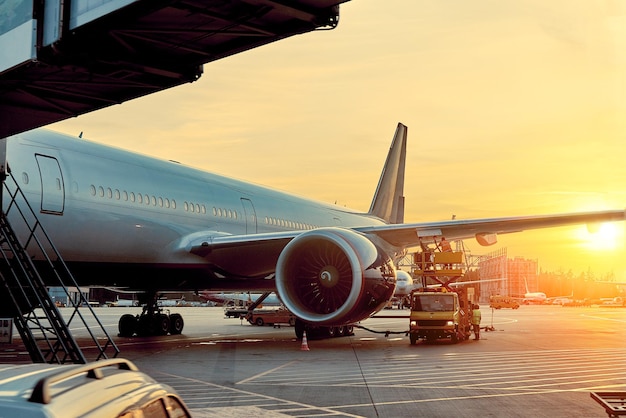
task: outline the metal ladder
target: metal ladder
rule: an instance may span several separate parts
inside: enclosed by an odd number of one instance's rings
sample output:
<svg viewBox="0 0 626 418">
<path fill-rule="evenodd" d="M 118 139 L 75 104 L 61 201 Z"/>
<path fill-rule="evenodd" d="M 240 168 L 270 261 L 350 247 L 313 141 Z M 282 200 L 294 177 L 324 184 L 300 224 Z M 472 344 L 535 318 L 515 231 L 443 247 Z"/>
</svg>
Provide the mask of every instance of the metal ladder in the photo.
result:
<svg viewBox="0 0 626 418">
<path fill-rule="evenodd" d="M 78 298 L 71 298 L 70 287 L 80 288 L 44 229 L 13 176 L 10 172 L 2 185 L 3 205 L 7 207 L 0 214 L 0 285 L 12 305 L 16 327 L 34 363 L 81 363 L 117 356 L 119 350 L 81 291 L 77 292 Z M 95 356 L 88 360 L 70 331 L 70 326 L 74 323 L 85 328 L 95 347 Z M 71 306 L 60 311 L 49 294 L 46 286 L 57 286 L 64 289 Z M 20 238 L 16 235 L 16 230 L 20 231 Z"/>
</svg>

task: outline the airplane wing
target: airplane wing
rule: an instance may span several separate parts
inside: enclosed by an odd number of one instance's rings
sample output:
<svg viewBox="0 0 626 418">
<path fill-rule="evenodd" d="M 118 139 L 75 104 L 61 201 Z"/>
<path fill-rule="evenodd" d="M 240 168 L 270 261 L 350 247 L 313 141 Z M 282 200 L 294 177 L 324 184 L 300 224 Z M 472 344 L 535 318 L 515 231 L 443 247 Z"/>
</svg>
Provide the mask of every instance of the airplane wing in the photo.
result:
<svg viewBox="0 0 626 418">
<path fill-rule="evenodd" d="M 535 229 L 580 224 L 592 224 L 617 221 L 622 221 L 626 219 L 626 211 L 620 210 L 548 215 L 513 217 L 493 218 L 466 220 L 452 220 L 435 222 L 376 226 L 355 229 L 360 232 L 368 234 L 373 234 L 398 247 L 412 247 L 418 245 L 418 237 L 422 237 L 425 242 L 432 241 L 433 238 L 444 236 L 449 240 L 454 240 L 474 238 L 482 245 L 491 245 L 495 243 L 497 235 Z"/>
<path fill-rule="evenodd" d="M 399 248 L 410 248 L 418 245 L 420 236 L 426 242 L 442 236 L 450 240 L 474 238 L 482 245 L 495 244 L 497 235 L 535 229 L 580 224 L 590 224 L 626 220 L 626 210 L 608 211 L 517 217 L 511 217 L 465 220 L 455 220 L 421 223 L 393 224 L 353 228 L 355 231 L 368 235 L 374 235 Z M 244 277 L 257 277 L 273 274 L 280 252 L 291 240 L 304 232 L 294 231 L 248 235 L 225 235 L 213 236 L 207 231 L 204 235 L 198 234 L 188 242 L 187 250 L 193 254 L 206 258 L 208 262 L 224 269 L 224 275 Z M 233 270 L 227 266 L 236 266 Z M 255 271 L 247 270 L 248 266 Z M 240 262 L 247 259 L 247 263 Z"/>
</svg>

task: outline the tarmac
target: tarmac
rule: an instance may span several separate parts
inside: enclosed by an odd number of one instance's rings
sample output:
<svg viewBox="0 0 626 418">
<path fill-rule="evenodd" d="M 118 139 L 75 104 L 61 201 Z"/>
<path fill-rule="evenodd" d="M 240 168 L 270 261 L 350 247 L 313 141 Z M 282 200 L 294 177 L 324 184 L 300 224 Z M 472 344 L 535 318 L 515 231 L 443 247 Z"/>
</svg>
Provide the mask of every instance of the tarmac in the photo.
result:
<svg viewBox="0 0 626 418">
<path fill-rule="evenodd" d="M 353 336 L 321 340 L 307 339 L 306 346 L 295 338 L 293 327 L 256 326 L 234 318 L 226 318 L 220 307 L 168 308 L 183 315 L 186 326 L 180 336 L 113 338 L 121 351 L 120 356 L 131 360 L 143 371 L 175 388 L 197 417 L 396 417 L 400 416 L 449 417 L 604 417 L 607 412 L 589 394 L 598 391 L 626 392 L 626 309 L 601 307 L 522 306 L 517 310 L 492 310 L 482 305 L 483 326 L 494 330 L 481 332 L 481 339 L 452 344 L 447 341 L 411 345 L 404 332 L 408 329 L 408 318 L 373 318 L 363 322 L 362 326 L 377 333 L 357 328 Z M 117 334 L 117 319 L 124 313 L 139 313 L 141 308 L 96 308 L 97 315 L 113 336 Z M 15 345 L 0 347 L 0 363 L 29 361 L 27 355 Z M 409 311 L 393 310 L 383 314 L 407 316 Z M 85 330 L 71 330 L 79 338 Z"/>
</svg>

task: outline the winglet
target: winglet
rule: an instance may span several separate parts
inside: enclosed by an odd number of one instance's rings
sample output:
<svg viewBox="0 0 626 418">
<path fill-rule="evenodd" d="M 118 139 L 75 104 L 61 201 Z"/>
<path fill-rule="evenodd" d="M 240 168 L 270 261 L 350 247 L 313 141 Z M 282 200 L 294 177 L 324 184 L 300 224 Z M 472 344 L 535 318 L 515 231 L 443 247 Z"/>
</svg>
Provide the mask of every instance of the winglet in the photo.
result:
<svg viewBox="0 0 626 418">
<path fill-rule="evenodd" d="M 407 127 L 399 122 L 375 193 L 369 210 L 369 214 L 376 216 L 392 224 L 404 223 L 404 197 L 403 192 L 404 186 L 406 151 L 407 131 Z"/>
</svg>

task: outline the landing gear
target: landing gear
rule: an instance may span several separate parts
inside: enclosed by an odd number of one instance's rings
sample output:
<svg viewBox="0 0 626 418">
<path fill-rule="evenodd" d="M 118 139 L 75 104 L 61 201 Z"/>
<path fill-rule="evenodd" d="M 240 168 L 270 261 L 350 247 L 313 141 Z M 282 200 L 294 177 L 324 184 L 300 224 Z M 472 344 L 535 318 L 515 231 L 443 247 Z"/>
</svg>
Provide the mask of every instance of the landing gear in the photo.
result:
<svg viewBox="0 0 626 418">
<path fill-rule="evenodd" d="M 181 334 L 184 326 L 184 322 L 181 314 L 173 314 L 165 313 L 162 308 L 157 305 L 157 292 L 151 292 L 146 294 L 147 298 L 146 303 L 141 314 L 137 315 L 126 314 L 121 317 L 118 324 L 119 337 L 130 337 L 136 334 L 139 336 L 145 336 L 168 335 L 166 334 L 176 335 Z"/>
</svg>

